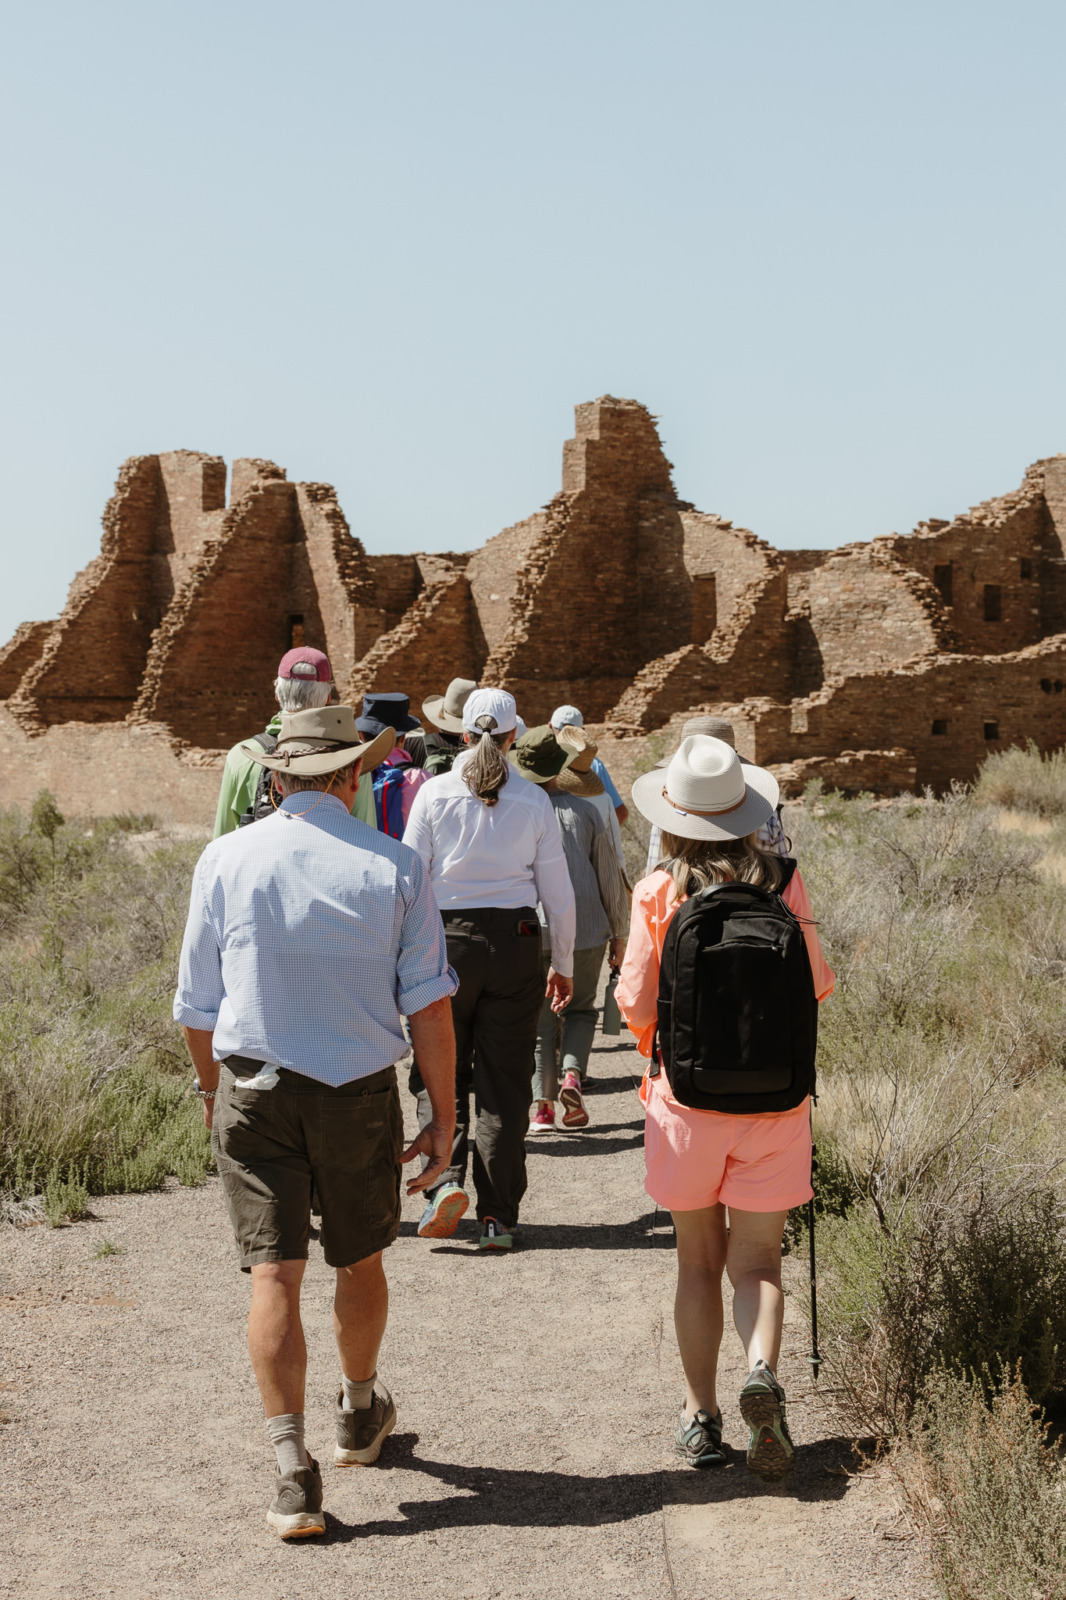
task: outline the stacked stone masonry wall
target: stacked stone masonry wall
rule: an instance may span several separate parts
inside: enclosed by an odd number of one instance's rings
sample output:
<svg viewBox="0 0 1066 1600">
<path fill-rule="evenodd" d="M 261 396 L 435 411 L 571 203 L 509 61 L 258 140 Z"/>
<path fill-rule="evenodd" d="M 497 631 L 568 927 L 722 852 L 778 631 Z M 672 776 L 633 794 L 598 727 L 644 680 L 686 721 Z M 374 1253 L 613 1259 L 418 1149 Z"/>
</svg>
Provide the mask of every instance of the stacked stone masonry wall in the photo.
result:
<svg viewBox="0 0 1066 1600">
<path fill-rule="evenodd" d="M 831 551 L 776 551 L 749 531 L 678 499 L 653 415 L 636 401 L 605 396 L 577 407 L 574 437 L 564 444 L 561 488 L 545 506 L 469 553 L 366 554 L 328 484 L 290 483 L 280 465 L 254 457 L 233 463 L 228 504 L 222 458 L 185 450 L 131 458 L 122 468 L 105 520 L 100 553 L 73 582 L 67 605 L 55 623 L 24 623 L 0 654 L 0 693 L 17 736 L 58 752 L 64 732 L 106 725 L 142 753 L 163 739 L 182 755 L 174 771 L 204 771 L 228 745 L 260 729 L 272 711 L 276 661 L 296 641 L 326 649 L 344 695 L 401 688 L 416 705 L 459 675 L 508 687 L 528 724 L 544 721 L 561 700 L 579 704 L 589 722 L 622 740 L 659 731 L 667 740 L 693 710 L 728 710 L 743 753 L 777 766 L 790 785 L 818 775 L 831 786 L 892 790 L 971 777 L 988 751 L 1032 739 L 1044 750 L 1066 742 L 1066 455 L 1035 462 L 1018 489 L 949 520 L 930 518 L 913 531 Z"/>
</svg>

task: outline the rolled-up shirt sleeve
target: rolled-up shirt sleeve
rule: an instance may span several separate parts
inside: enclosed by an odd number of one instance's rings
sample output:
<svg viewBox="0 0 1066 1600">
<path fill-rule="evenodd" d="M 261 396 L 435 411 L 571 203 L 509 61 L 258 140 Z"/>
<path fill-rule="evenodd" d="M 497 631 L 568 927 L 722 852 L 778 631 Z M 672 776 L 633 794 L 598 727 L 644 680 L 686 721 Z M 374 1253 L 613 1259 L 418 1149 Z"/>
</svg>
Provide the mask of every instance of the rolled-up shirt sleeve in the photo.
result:
<svg viewBox="0 0 1066 1600">
<path fill-rule="evenodd" d="M 439 1000 L 453 995 L 459 987 L 458 978 L 448 961 L 443 923 L 420 854 L 415 854 L 404 882 L 405 912 L 401 923 L 397 969 L 397 1005 L 402 1015 L 411 1016 Z"/>
<path fill-rule="evenodd" d="M 173 1006 L 173 1016 L 180 1025 L 213 1033 L 225 992 L 222 974 L 220 946 L 205 890 L 202 857 L 194 873 L 189 910 L 180 957 L 178 984 Z"/>
<path fill-rule="evenodd" d="M 573 977 L 573 956 L 576 933 L 576 901 L 559 829 L 550 803 L 544 795 L 544 807 L 533 870 L 537 894 L 547 918 L 553 970 L 561 977 Z"/>
<path fill-rule="evenodd" d="M 666 926 L 677 908 L 672 881 L 666 872 L 659 871 L 639 881 L 633 892 L 629 937 L 616 991 L 617 1003 L 630 1031 L 637 1037 L 639 1054 L 650 1056 L 657 1020 L 657 1004 L 661 954 Z"/>
<path fill-rule="evenodd" d="M 835 974 L 826 961 L 817 931 L 809 896 L 798 867 L 782 894 L 782 899 L 800 922 L 809 956 L 816 997 L 819 1003 L 833 993 L 835 983 Z"/>
</svg>

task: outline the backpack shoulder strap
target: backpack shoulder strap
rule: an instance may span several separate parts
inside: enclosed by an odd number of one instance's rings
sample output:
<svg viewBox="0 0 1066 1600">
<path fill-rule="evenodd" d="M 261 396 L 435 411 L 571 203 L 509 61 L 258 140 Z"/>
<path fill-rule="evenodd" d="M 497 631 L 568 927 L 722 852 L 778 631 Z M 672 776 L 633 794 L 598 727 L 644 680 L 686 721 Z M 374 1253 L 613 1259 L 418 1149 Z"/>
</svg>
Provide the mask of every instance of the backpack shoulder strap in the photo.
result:
<svg viewBox="0 0 1066 1600">
<path fill-rule="evenodd" d="M 790 883 L 797 868 L 797 862 L 792 858 L 783 858 L 781 862 L 782 876 L 775 892 L 780 896 Z"/>
</svg>

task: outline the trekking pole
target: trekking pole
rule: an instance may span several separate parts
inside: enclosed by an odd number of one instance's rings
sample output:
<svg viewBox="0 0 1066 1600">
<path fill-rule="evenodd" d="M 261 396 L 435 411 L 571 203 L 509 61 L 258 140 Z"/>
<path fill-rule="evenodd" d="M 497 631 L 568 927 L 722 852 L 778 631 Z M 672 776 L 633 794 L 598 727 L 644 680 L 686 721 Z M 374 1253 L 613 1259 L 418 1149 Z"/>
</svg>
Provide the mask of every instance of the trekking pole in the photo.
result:
<svg viewBox="0 0 1066 1600">
<path fill-rule="evenodd" d="M 810 1275 L 812 1352 L 808 1359 L 812 1367 L 813 1380 L 817 1380 L 821 1362 L 818 1344 L 816 1257 L 815 1244 L 815 1201 L 812 1193 L 808 1206 L 809 1257 Z M 814 1177 L 817 1164 L 816 1159 L 816 1148 L 813 1142 L 813 1103 L 811 1113 L 812 1149 L 812 1191 L 814 1187 Z"/>
</svg>

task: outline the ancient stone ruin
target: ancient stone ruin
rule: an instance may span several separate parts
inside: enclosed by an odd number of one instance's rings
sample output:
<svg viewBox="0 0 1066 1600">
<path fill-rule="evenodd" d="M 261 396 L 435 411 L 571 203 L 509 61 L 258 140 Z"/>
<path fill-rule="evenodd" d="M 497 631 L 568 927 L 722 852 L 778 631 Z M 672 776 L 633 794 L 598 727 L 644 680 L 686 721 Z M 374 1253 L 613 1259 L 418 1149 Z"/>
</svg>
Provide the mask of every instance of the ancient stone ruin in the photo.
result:
<svg viewBox="0 0 1066 1600">
<path fill-rule="evenodd" d="M 636 401 L 604 397 L 577 407 L 575 436 L 564 444 L 562 489 L 546 506 L 469 554 L 372 555 L 351 533 L 332 487 L 291 483 L 273 462 L 238 459 L 229 477 L 221 458 L 182 450 L 128 460 L 105 513 L 101 553 L 76 579 L 57 622 L 23 624 L 0 654 L 0 698 L 31 740 L 64 725 L 108 725 L 165 736 L 189 763 L 261 728 L 272 709 L 272 682 L 279 656 L 296 641 L 327 650 L 343 697 L 402 687 L 416 704 L 458 675 L 508 687 L 530 725 L 567 699 L 616 738 L 655 731 L 694 708 L 729 709 L 743 751 L 795 783 L 817 774 L 836 787 L 890 792 L 972 776 L 986 752 L 1032 739 L 1043 750 L 1066 742 L 1066 455 L 1036 462 L 1016 491 L 946 520 L 835 550 L 775 550 L 748 531 L 678 499 L 651 414 Z"/>
</svg>

